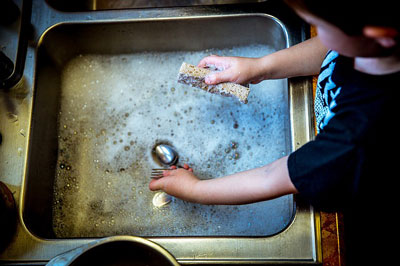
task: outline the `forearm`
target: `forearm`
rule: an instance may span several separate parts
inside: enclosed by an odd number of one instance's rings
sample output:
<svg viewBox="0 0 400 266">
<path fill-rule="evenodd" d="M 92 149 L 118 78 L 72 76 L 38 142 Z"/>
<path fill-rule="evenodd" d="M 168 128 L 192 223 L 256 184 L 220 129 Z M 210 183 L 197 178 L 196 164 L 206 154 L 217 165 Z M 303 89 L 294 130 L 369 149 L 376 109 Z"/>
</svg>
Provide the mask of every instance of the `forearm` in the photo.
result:
<svg viewBox="0 0 400 266">
<path fill-rule="evenodd" d="M 296 193 L 297 191 L 290 179 L 287 168 L 287 156 L 272 163 L 262 167 L 250 170 L 219 178 L 199 181 L 194 187 L 191 201 L 192 201 L 204 204 L 244 204 L 271 199 L 287 194 Z"/>
<path fill-rule="evenodd" d="M 306 76 L 315 75 L 319 73 L 321 65 L 328 49 L 320 42 L 319 37 L 315 37 L 294 46 L 281 50 L 258 59 L 260 68 L 263 73 L 264 79 L 276 79 L 300 76 Z"/>
</svg>

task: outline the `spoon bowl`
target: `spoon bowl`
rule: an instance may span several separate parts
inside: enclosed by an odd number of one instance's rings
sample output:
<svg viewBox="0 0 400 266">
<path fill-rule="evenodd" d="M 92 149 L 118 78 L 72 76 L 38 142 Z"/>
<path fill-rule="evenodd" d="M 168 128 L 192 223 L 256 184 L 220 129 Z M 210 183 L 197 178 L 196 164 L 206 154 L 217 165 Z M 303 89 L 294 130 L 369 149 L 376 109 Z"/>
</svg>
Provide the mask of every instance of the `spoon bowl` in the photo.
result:
<svg viewBox="0 0 400 266">
<path fill-rule="evenodd" d="M 178 159 L 178 155 L 174 148 L 166 144 L 158 144 L 154 149 L 154 154 L 161 164 L 170 166 L 175 164 L 176 163 Z"/>
</svg>

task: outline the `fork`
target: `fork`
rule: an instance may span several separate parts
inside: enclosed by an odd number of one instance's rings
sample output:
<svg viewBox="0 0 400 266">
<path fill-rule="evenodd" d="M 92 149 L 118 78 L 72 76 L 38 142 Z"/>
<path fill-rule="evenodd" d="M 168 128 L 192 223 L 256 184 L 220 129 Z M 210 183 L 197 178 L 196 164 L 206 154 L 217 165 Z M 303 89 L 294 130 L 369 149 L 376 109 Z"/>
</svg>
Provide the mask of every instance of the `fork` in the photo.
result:
<svg viewBox="0 0 400 266">
<path fill-rule="evenodd" d="M 168 170 L 172 170 L 169 168 L 154 168 L 153 170 L 152 168 L 151 177 L 153 179 L 158 179 L 162 177 L 163 177 L 163 171 Z M 174 165 L 178 168 L 183 168 L 182 166 L 176 165 Z"/>
</svg>

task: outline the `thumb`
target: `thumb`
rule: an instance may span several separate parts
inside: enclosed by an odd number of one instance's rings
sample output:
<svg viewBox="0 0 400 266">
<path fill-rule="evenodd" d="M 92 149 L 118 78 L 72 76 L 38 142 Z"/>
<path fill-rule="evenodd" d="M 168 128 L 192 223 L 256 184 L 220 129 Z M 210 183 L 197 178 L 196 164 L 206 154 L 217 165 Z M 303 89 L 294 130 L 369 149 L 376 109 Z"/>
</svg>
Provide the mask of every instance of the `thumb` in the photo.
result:
<svg viewBox="0 0 400 266">
<path fill-rule="evenodd" d="M 162 190 L 164 182 L 163 183 L 163 178 L 159 178 L 161 179 L 155 179 L 151 180 L 149 184 L 149 188 L 151 191 Z"/>
</svg>

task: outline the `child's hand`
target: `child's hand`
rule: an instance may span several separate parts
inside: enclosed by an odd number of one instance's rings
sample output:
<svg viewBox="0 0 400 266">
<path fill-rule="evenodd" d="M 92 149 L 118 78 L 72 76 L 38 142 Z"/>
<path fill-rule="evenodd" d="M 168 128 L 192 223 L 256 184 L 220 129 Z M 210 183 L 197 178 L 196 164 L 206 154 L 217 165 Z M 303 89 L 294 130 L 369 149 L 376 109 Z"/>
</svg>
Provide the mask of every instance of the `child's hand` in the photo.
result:
<svg viewBox="0 0 400 266">
<path fill-rule="evenodd" d="M 221 57 L 216 55 L 212 55 L 202 59 L 197 66 L 205 68 L 206 67 L 213 66 L 222 71 L 210 74 L 205 78 L 205 82 L 210 85 L 219 83 L 224 82 L 231 82 L 239 84 L 247 84 L 249 83 L 256 84 L 260 82 L 264 79 L 261 74 L 259 68 L 259 63 L 257 58 L 233 57 Z"/>
<path fill-rule="evenodd" d="M 158 179 L 154 179 L 150 182 L 149 187 L 152 191 L 158 190 L 162 190 L 168 194 L 188 201 L 195 201 L 195 196 L 193 192 L 196 185 L 200 180 L 193 174 L 193 169 L 186 164 L 184 164 L 183 168 L 178 169 L 174 166 L 171 167 L 171 170 L 165 170 L 162 177 Z"/>
</svg>

